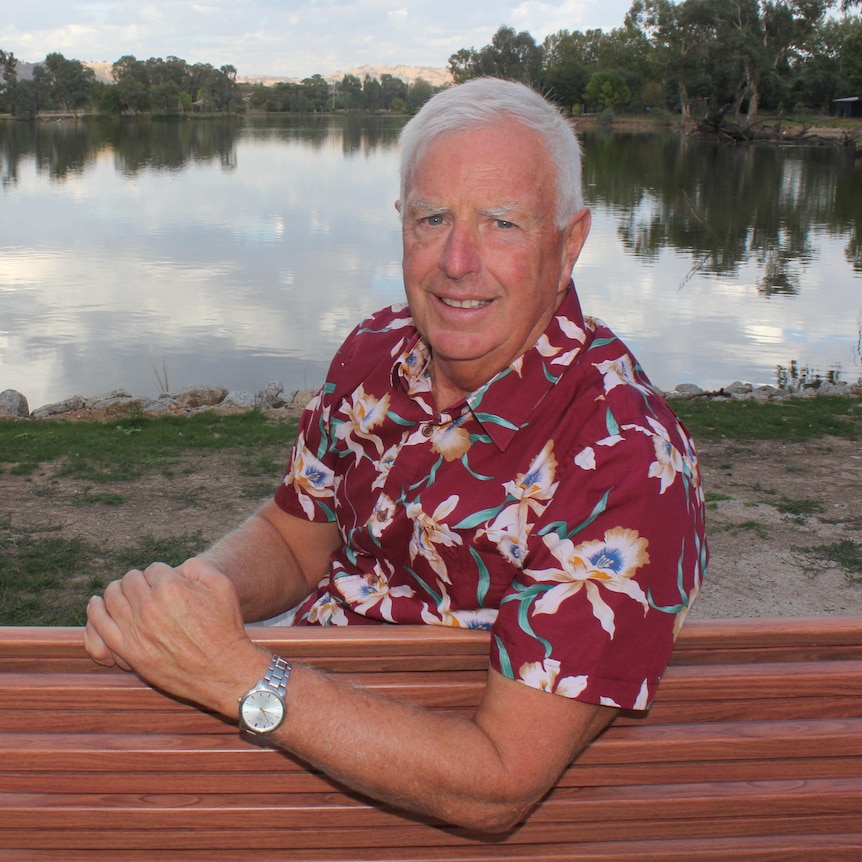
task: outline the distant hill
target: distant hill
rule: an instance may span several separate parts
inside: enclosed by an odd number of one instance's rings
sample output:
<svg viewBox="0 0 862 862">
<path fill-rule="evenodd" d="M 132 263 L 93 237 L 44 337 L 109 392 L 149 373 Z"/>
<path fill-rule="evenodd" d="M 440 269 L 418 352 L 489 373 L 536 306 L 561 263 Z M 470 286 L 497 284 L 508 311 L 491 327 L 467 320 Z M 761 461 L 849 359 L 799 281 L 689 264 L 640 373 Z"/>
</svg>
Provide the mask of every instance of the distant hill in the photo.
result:
<svg viewBox="0 0 862 862">
<path fill-rule="evenodd" d="M 347 74 L 351 74 L 363 80 L 366 75 L 379 79 L 383 74 L 388 73 L 410 84 L 419 76 L 435 87 L 444 86 L 453 83 L 448 69 L 442 68 L 422 66 L 398 65 L 393 67 L 364 65 L 360 67 L 323 75 L 328 82 L 338 82 Z M 81 61 L 95 72 L 96 79 L 106 83 L 113 83 L 111 62 L 97 61 Z M 252 76 L 239 74 L 237 79 L 243 82 L 260 83 L 268 85 L 284 81 L 296 83 L 303 79 L 263 75 Z M 18 60 L 17 71 L 19 80 L 32 80 L 34 64 Z M 315 72 L 310 72 L 306 77 L 311 77 Z"/>
<path fill-rule="evenodd" d="M 338 82 L 347 74 L 354 75 L 362 81 L 366 75 L 379 79 L 384 74 L 390 74 L 408 83 L 412 83 L 416 79 L 420 77 L 435 87 L 445 86 L 452 83 L 452 79 L 448 69 L 435 67 L 400 65 L 392 67 L 363 65 L 359 67 L 322 75 L 329 82 Z M 245 75 L 239 74 L 238 80 L 251 83 L 262 83 L 266 85 L 270 85 L 281 82 L 298 83 L 302 78 L 279 76 L 255 75 Z M 310 77 L 316 73 L 312 72 L 302 77 Z"/>
</svg>

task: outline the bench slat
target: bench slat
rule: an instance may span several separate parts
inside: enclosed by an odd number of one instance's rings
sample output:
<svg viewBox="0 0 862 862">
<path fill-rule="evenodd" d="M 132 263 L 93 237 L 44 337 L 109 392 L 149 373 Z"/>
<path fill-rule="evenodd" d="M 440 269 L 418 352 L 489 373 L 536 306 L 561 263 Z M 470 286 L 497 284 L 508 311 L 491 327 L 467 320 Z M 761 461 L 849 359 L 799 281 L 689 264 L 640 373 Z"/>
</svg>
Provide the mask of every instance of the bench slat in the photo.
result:
<svg viewBox="0 0 862 862">
<path fill-rule="evenodd" d="M 858 862 L 862 845 L 857 834 L 836 834 L 831 835 L 805 834 L 782 837 L 755 837 L 694 840 L 641 841 L 636 843 L 607 841 L 578 844 L 547 844 L 536 847 L 497 845 L 456 848 L 413 847 L 395 850 L 388 848 L 370 848 L 360 857 L 367 862 L 421 862 L 503 862 L 507 860 L 531 860 L 535 862 L 602 862 L 746 862 L 810 862 L 814 859 L 825 859 L 831 862 Z M 240 849 L 218 847 L 218 834 L 204 836 L 214 846 L 213 850 L 200 850 L 189 833 L 164 833 L 171 847 L 182 847 L 184 862 L 248 862 L 250 847 L 267 849 L 266 859 L 272 862 L 358 862 L 355 851 L 331 850 L 317 851 L 272 845 L 272 837 L 266 833 L 248 833 L 246 844 Z M 99 862 L 176 862 L 176 851 L 153 849 L 141 851 L 135 840 L 146 835 L 129 832 L 129 848 L 117 851 L 97 845 Z M 0 850 L 0 860 L 6 862 L 49 862 L 58 858 L 52 850 L 29 850 L 22 856 L 20 850 Z M 94 846 L 80 850 L 66 846 L 64 860 L 92 860 Z"/>
<path fill-rule="evenodd" d="M 825 719 L 809 721 L 685 724 L 634 727 L 612 727 L 578 758 L 576 770 L 586 766 L 707 761 L 790 760 L 817 757 L 835 759 L 837 769 L 846 758 L 862 756 L 862 719 Z M 186 735 L 107 733 L 95 734 L 0 734 L 0 771 L 92 772 L 151 771 L 167 772 L 191 770 L 225 772 L 300 770 L 287 755 L 234 734 Z"/>
</svg>

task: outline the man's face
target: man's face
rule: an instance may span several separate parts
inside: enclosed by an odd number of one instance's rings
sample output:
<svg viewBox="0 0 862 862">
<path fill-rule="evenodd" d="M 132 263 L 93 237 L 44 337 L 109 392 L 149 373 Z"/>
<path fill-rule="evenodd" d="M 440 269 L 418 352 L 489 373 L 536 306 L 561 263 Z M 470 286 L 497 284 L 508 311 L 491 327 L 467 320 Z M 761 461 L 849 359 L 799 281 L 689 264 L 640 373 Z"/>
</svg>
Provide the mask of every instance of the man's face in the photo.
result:
<svg viewBox="0 0 862 862">
<path fill-rule="evenodd" d="M 570 280 L 571 270 L 589 231 L 589 210 L 579 211 L 563 231 L 556 227 L 556 174 L 539 134 L 514 121 L 504 120 L 490 127 L 438 137 L 422 152 L 407 185 L 406 199 L 398 204 L 403 218 L 403 271 L 408 302 L 417 327 L 432 349 L 432 381 L 439 406 L 446 406 L 478 387 L 531 347 L 551 319 Z"/>
</svg>

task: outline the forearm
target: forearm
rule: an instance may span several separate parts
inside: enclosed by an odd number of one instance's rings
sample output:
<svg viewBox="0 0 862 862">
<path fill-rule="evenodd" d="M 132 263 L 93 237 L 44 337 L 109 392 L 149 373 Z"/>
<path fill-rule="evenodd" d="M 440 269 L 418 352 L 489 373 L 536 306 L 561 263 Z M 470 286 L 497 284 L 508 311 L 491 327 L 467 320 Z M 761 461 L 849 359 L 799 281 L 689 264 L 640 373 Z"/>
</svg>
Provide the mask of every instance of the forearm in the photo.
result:
<svg viewBox="0 0 862 862">
<path fill-rule="evenodd" d="M 248 622 L 269 618 L 297 604 L 309 593 L 309 584 L 295 555 L 269 517 L 270 504 L 258 511 L 239 527 L 226 535 L 200 556 L 213 565 L 233 582 L 240 602 L 243 618 Z"/>
<path fill-rule="evenodd" d="M 486 831 L 500 831 L 519 821 L 547 790 L 545 785 L 529 787 L 509 770 L 489 736 L 469 717 L 446 711 L 425 709 L 350 685 L 304 666 L 295 666 L 289 685 L 286 721 L 270 740 L 351 788 L 386 803 L 455 824 Z"/>
</svg>

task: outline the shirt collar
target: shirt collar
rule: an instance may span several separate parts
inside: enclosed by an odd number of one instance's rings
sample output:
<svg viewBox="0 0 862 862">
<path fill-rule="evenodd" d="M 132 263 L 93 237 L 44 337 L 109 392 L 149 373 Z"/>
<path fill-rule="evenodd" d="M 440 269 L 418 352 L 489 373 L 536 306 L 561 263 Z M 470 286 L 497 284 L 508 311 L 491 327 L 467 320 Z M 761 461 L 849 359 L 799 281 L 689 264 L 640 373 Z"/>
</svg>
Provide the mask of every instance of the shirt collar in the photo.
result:
<svg viewBox="0 0 862 862">
<path fill-rule="evenodd" d="M 574 285 L 570 285 L 563 300 L 545 330 L 534 345 L 488 382 L 466 397 L 465 401 L 446 411 L 449 417 L 458 416 L 469 409 L 500 451 L 505 451 L 517 431 L 527 423 L 529 416 L 587 345 L 589 336 Z M 409 396 L 420 403 L 426 412 L 433 412 L 429 371 L 430 351 L 417 332 L 407 343 L 393 365 L 393 377 Z"/>
</svg>

